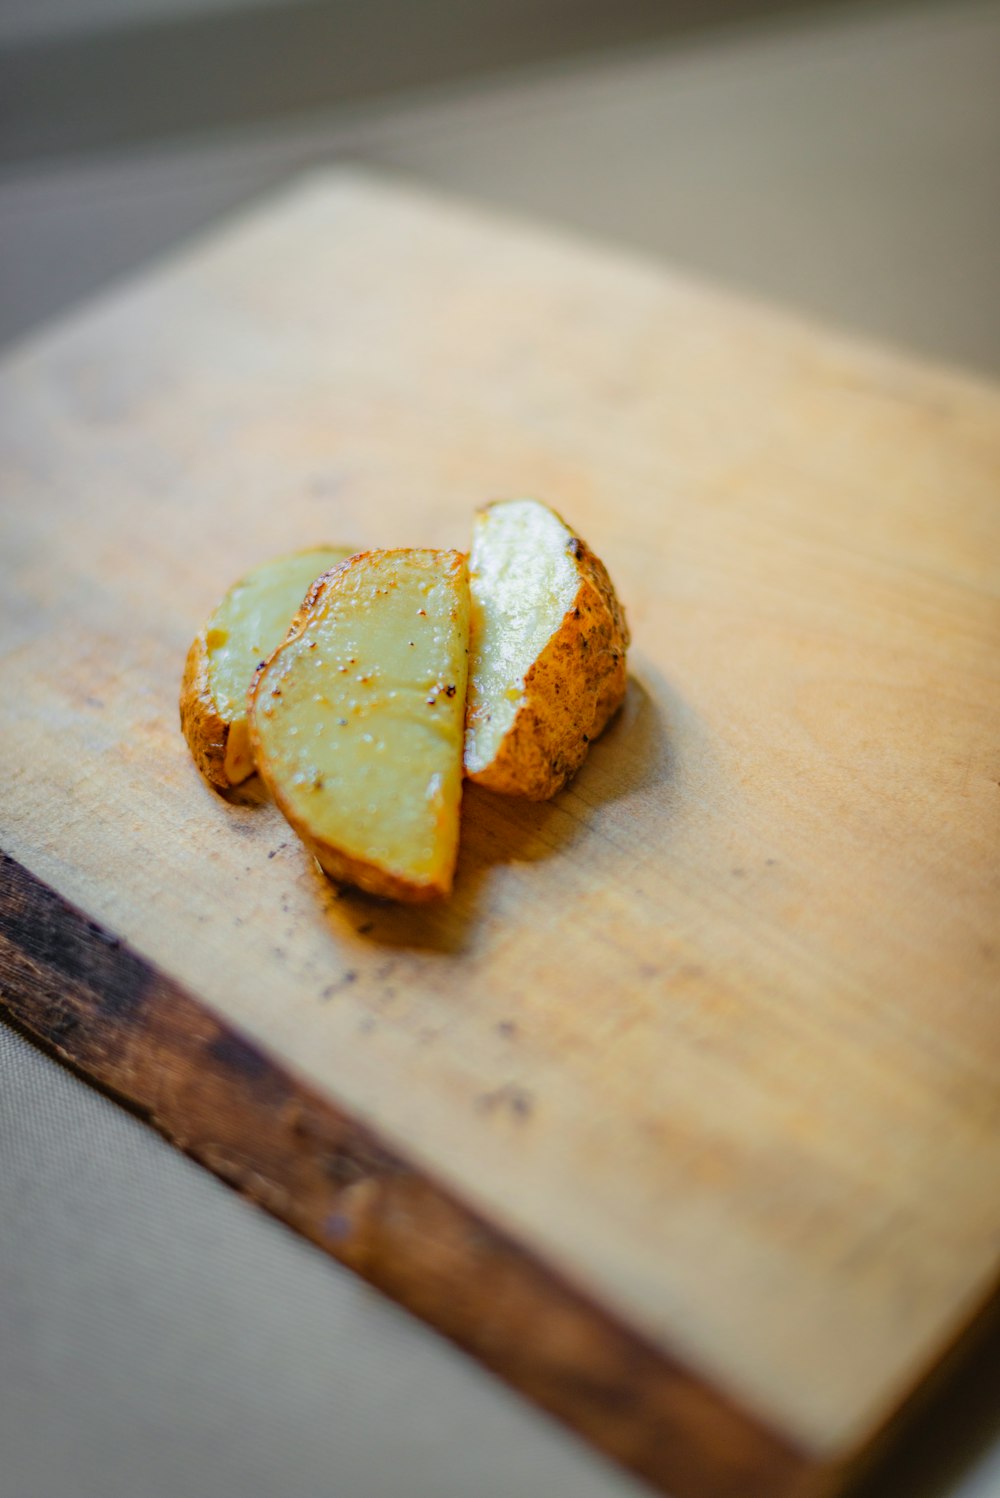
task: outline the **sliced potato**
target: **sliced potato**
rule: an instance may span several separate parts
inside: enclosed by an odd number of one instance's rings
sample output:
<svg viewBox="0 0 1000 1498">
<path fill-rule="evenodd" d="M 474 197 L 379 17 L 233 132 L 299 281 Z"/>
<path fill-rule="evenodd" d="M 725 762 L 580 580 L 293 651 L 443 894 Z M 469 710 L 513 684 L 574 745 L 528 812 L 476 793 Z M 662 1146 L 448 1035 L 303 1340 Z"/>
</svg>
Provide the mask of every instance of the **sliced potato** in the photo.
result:
<svg viewBox="0 0 1000 1498">
<path fill-rule="evenodd" d="M 396 550 L 362 553 L 316 582 L 297 616 L 287 639 L 258 670 L 249 698 L 250 733 L 256 764 L 280 809 L 327 873 L 377 895 L 420 902 L 450 892 L 458 846 L 469 622 L 466 558 L 455 551 Z"/>
<path fill-rule="evenodd" d="M 245 781 L 255 771 L 247 727 L 247 692 L 255 669 L 287 633 L 292 618 L 313 581 L 352 554 L 351 549 L 327 546 L 306 550 L 264 563 L 231 587 L 192 644 L 187 657 L 180 699 L 181 726 L 200 771 L 214 784 L 225 789 Z"/>
<path fill-rule="evenodd" d="M 590 742 L 600 733 L 624 697 L 629 629 L 604 565 L 549 507 L 527 498 L 494 503 L 477 514 L 470 558 L 472 613 L 470 674 L 464 759 L 467 776 L 492 790 L 539 800 L 554 795 L 583 762 Z"/>
</svg>

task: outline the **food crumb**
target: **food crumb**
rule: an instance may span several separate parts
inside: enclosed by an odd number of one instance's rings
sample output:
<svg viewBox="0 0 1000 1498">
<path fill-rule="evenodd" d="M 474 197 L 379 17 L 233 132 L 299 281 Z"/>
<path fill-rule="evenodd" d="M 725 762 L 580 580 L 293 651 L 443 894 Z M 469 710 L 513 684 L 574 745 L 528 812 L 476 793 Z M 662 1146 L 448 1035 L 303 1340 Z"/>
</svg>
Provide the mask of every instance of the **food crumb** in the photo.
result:
<svg viewBox="0 0 1000 1498">
<path fill-rule="evenodd" d="M 534 1109 L 534 1100 L 530 1093 L 513 1084 L 506 1084 L 491 1092 L 480 1095 L 476 1103 L 480 1111 L 491 1113 L 498 1109 L 505 1109 L 518 1118 L 527 1118 Z"/>
</svg>

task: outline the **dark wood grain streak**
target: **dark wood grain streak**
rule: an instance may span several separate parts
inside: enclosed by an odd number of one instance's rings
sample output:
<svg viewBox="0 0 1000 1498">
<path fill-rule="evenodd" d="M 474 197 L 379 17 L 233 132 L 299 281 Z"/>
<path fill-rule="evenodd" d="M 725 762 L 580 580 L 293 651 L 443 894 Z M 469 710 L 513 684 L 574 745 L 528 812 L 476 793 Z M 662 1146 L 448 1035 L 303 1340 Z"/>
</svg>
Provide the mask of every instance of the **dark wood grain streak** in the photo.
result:
<svg viewBox="0 0 1000 1498">
<path fill-rule="evenodd" d="M 144 960 L 9 858 L 0 854 L 0 1001 L 18 1025 L 91 1081 L 118 1097 L 186 1153 L 434 1327 L 632 1471 L 680 1498 L 802 1498 L 827 1490 L 832 1474 L 682 1366 L 635 1336 L 500 1231 L 413 1167 Z"/>
</svg>

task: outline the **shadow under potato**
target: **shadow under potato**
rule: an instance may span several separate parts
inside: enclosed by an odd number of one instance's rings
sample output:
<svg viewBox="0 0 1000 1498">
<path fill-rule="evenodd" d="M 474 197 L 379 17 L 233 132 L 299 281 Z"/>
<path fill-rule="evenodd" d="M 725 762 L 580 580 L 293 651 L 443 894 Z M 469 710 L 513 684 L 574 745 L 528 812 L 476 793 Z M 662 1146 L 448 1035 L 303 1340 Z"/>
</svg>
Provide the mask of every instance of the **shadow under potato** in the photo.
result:
<svg viewBox="0 0 1000 1498">
<path fill-rule="evenodd" d="M 569 784 L 552 800 L 539 802 L 498 795 L 466 781 L 463 794 L 461 842 L 453 894 L 446 900 L 413 907 L 381 899 L 346 886 L 336 886 L 316 867 L 317 885 L 334 927 L 344 922 L 373 943 L 451 953 L 466 952 L 473 946 L 492 867 L 557 858 L 586 841 L 602 805 L 669 784 L 675 771 L 667 725 L 669 689 L 644 671 L 653 688 L 630 675 L 624 703 Z"/>
<path fill-rule="evenodd" d="M 331 880 L 303 848 L 318 899 L 334 936 L 361 937 L 376 945 L 453 954 L 467 952 L 475 945 L 483 916 L 497 913 L 483 908 L 493 867 L 533 864 L 574 853 L 577 858 L 590 836 L 603 835 L 601 810 L 618 801 L 640 796 L 668 830 L 671 804 L 678 792 L 679 768 L 676 759 L 677 725 L 685 719 L 686 739 L 691 740 L 689 711 L 670 684 L 642 659 L 629 677 L 624 702 L 567 786 L 550 800 L 538 802 L 492 793 L 466 780 L 463 790 L 461 839 L 453 893 L 446 899 L 412 906 L 388 900 Z M 255 810 L 271 804 L 264 782 L 257 776 L 228 791 L 212 790 L 242 815 L 233 818 L 234 830 L 249 836 Z"/>
</svg>

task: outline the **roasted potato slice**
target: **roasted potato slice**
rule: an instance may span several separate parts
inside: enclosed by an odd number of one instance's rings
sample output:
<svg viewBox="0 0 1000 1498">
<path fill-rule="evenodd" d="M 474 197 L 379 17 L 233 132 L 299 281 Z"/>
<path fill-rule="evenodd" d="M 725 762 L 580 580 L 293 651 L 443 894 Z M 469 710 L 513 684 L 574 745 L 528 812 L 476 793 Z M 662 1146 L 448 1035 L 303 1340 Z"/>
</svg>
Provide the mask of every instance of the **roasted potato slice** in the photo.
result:
<svg viewBox="0 0 1000 1498">
<path fill-rule="evenodd" d="M 378 895 L 416 903 L 450 892 L 458 846 L 469 625 L 469 601 L 466 558 L 455 551 L 393 550 L 362 553 L 316 582 L 303 604 L 287 638 L 258 670 L 249 698 L 250 733 L 255 762 L 277 805 L 328 874 Z"/>
<path fill-rule="evenodd" d="M 628 626 L 605 567 L 553 510 L 535 500 L 499 501 L 478 512 L 469 563 L 472 607 L 470 670 L 464 762 L 469 778 L 495 791 L 542 800 L 555 794 L 583 762 L 590 742 L 600 733 L 625 696 Z"/>
<path fill-rule="evenodd" d="M 183 678 L 180 701 L 181 725 L 196 764 L 209 781 L 222 789 L 238 785 L 254 773 L 254 766 L 247 728 L 247 692 L 255 670 L 287 633 L 292 618 L 313 581 L 352 554 L 349 548 L 322 546 L 266 562 L 233 585 L 207 621 L 189 649 Z"/>
</svg>

